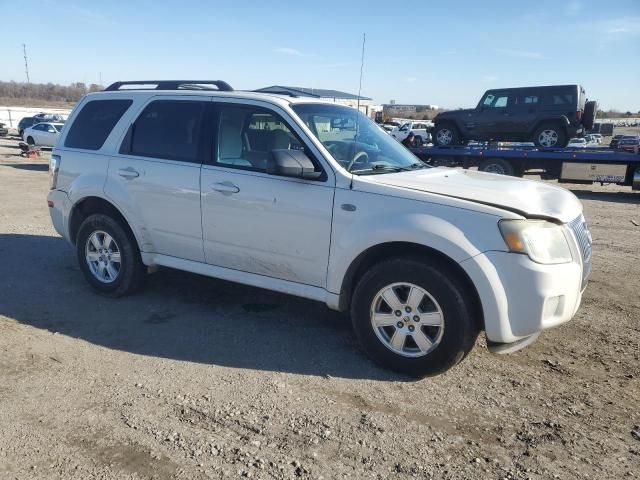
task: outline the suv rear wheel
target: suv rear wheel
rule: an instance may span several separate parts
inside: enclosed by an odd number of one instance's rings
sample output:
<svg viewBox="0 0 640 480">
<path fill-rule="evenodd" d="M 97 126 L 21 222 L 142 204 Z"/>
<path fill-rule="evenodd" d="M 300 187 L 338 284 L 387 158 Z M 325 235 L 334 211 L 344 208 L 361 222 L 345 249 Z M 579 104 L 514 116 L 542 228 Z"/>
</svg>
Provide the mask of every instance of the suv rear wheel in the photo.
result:
<svg viewBox="0 0 640 480">
<path fill-rule="evenodd" d="M 378 264 L 365 273 L 355 290 L 351 307 L 352 321 L 355 333 L 366 353 L 381 366 L 417 377 L 435 375 L 449 369 L 461 361 L 473 347 L 479 330 L 473 318 L 467 290 L 457 278 L 453 277 L 438 266 L 412 259 L 392 259 Z"/>
<path fill-rule="evenodd" d="M 76 240 L 76 251 L 80 267 L 87 281 L 95 290 L 104 295 L 112 297 L 120 297 L 130 294 L 138 288 L 144 279 L 145 271 L 136 242 L 128 232 L 114 219 L 104 214 L 92 214 L 81 223 Z"/>
<path fill-rule="evenodd" d="M 565 147 L 568 141 L 564 129 L 557 124 L 549 123 L 542 125 L 536 129 L 533 135 L 532 141 L 537 147 L 552 148 Z"/>
<path fill-rule="evenodd" d="M 450 124 L 446 123 L 444 124 L 440 124 L 435 126 L 433 136 L 433 143 L 438 146 L 445 146 L 456 145 L 462 143 L 462 138 L 457 128 Z"/>
</svg>

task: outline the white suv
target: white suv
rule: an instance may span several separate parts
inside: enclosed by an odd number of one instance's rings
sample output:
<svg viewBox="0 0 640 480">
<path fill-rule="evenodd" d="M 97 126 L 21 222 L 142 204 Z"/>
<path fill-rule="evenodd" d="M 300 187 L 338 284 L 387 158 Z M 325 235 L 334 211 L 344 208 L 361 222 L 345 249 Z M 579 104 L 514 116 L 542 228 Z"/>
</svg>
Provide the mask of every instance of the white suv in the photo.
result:
<svg viewBox="0 0 640 480">
<path fill-rule="evenodd" d="M 470 171 L 428 167 L 354 108 L 302 98 L 234 91 L 224 82 L 180 81 L 118 82 L 102 92 L 87 94 L 74 109 L 51 157 L 51 189 L 47 198 L 54 228 L 75 246 L 80 267 L 89 284 L 100 293 L 115 297 L 132 293 L 141 284 L 148 269 L 165 266 L 308 298 L 340 311 L 350 310 L 354 330 L 365 351 L 381 365 L 416 376 L 433 375 L 454 366 L 471 350 L 479 332 L 484 329 L 491 352 L 512 352 L 532 342 L 542 330 L 569 321 L 578 309 L 590 269 L 591 241 L 578 198 L 562 188 L 532 181 Z"/>
</svg>

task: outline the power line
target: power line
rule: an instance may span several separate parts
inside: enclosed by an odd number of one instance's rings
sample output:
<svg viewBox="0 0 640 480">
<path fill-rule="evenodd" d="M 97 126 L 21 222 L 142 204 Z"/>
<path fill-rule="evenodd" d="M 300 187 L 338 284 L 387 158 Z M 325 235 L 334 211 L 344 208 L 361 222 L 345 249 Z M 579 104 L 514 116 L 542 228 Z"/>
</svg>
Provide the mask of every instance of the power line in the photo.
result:
<svg viewBox="0 0 640 480">
<path fill-rule="evenodd" d="M 22 43 L 23 48 L 23 52 L 25 64 L 25 70 L 27 82 L 28 84 L 30 83 L 30 79 L 29 72 L 27 55 L 26 50 L 26 44 Z"/>
</svg>

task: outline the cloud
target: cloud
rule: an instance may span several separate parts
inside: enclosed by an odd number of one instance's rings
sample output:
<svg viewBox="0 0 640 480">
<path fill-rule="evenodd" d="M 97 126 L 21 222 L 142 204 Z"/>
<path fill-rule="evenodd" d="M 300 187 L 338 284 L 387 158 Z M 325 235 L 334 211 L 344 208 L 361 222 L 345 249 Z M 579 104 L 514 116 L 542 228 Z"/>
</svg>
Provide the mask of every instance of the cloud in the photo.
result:
<svg viewBox="0 0 640 480">
<path fill-rule="evenodd" d="M 287 47 L 280 47 L 274 49 L 274 52 L 287 55 L 294 56 L 302 57 L 305 56 L 302 52 L 296 49 Z"/>
<path fill-rule="evenodd" d="M 565 6 L 564 11 L 565 15 L 570 16 L 576 16 L 581 13 L 582 9 L 582 5 L 583 6 L 581 2 L 577 0 L 573 0 L 568 2 Z"/>
<path fill-rule="evenodd" d="M 409 83 L 415 83 L 417 80 L 417 78 L 415 77 L 407 77 L 405 80 Z"/>
<path fill-rule="evenodd" d="M 515 50 L 507 49 L 495 49 L 495 52 L 501 55 L 517 58 L 521 58 L 538 60 L 542 60 L 546 58 L 545 56 L 540 53 L 536 52 Z"/>
<path fill-rule="evenodd" d="M 490 83 L 495 81 L 499 78 L 497 76 L 493 75 L 485 75 L 481 77 L 481 80 L 486 83 Z"/>
</svg>

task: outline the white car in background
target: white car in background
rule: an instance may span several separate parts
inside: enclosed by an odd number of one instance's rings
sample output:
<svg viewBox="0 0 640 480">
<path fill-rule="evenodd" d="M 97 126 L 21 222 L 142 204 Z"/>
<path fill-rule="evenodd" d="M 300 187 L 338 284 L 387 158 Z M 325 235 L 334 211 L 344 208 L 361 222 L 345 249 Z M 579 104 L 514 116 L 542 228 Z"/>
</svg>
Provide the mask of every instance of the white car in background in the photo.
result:
<svg viewBox="0 0 640 480">
<path fill-rule="evenodd" d="M 64 125 L 61 123 L 52 123 L 44 122 L 25 129 L 23 133 L 23 140 L 27 142 L 30 145 L 52 147 L 55 145 Z"/>
<path fill-rule="evenodd" d="M 401 142 L 412 132 L 420 144 L 427 143 L 432 139 L 429 131 L 433 126 L 433 122 L 423 121 L 416 121 L 414 122 L 407 122 L 400 126 L 393 129 L 390 133 L 392 137 Z"/>
<path fill-rule="evenodd" d="M 567 148 L 586 148 L 588 144 L 587 145 L 587 140 L 584 138 L 573 138 L 571 139 L 570 139 L 567 145 Z"/>
</svg>

